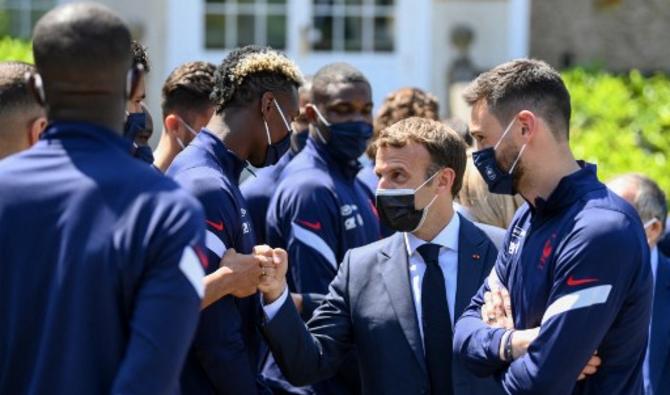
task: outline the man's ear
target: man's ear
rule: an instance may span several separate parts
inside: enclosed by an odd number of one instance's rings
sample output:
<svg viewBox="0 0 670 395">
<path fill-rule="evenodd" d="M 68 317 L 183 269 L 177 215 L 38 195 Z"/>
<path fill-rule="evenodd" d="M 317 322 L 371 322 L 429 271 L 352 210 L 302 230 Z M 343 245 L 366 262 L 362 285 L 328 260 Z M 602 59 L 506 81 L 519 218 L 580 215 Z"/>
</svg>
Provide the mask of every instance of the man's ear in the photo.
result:
<svg viewBox="0 0 670 395">
<path fill-rule="evenodd" d="M 657 220 L 649 226 L 647 233 L 651 242 L 655 244 L 656 243 L 660 240 L 663 235 L 663 224 L 659 221 L 661 220 Z"/>
<path fill-rule="evenodd" d="M 440 187 L 445 188 L 446 192 L 451 196 L 451 191 L 454 184 L 456 175 L 453 169 L 447 167 L 440 170 L 442 173 L 437 176 L 439 184 L 437 185 Z"/>
<path fill-rule="evenodd" d="M 523 110 L 518 114 L 518 118 L 520 125 L 523 137 L 527 142 L 534 137 L 537 132 L 539 125 L 539 118 L 532 112 L 527 110 Z"/>
<path fill-rule="evenodd" d="M 174 135 L 179 128 L 180 124 L 179 120 L 176 115 L 172 114 L 170 114 L 165 117 L 164 122 L 165 128 L 167 133 L 171 135 Z"/>
<path fill-rule="evenodd" d="M 273 111 L 274 107 L 273 103 L 274 97 L 273 92 L 267 91 L 261 96 L 260 103 L 260 108 L 263 118 L 267 120 L 269 116 L 269 114 Z"/>
<path fill-rule="evenodd" d="M 136 95 L 139 88 L 140 82 L 143 77 L 144 79 L 144 67 L 140 64 L 135 65 L 128 71 L 126 81 L 126 99 L 129 100 Z"/>
<path fill-rule="evenodd" d="M 40 74 L 36 73 L 26 72 L 24 77 L 27 84 L 28 88 L 31 92 L 35 98 L 38 104 L 42 107 L 46 107 L 46 98 L 45 91 L 42 78 Z"/>
<path fill-rule="evenodd" d="M 317 122 L 317 117 L 318 117 L 314 108 L 315 105 L 311 103 L 307 103 L 309 104 L 306 104 L 304 109 L 305 117 L 310 124 L 316 124 Z"/>
<path fill-rule="evenodd" d="M 29 126 L 28 135 L 28 139 L 30 146 L 34 145 L 39 139 L 47 124 L 47 118 L 44 116 L 40 116 L 31 122 Z"/>
</svg>

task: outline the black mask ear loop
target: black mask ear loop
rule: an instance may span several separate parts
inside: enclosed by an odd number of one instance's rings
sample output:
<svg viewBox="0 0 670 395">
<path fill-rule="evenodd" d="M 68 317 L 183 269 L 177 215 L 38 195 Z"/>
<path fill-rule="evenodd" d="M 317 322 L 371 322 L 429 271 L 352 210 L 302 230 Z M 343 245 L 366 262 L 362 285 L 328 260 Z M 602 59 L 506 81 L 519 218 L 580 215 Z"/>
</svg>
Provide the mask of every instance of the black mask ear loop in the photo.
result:
<svg viewBox="0 0 670 395">
<path fill-rule="evenodd" d="M 257 178 L 257 176 L 255 172 L 251 169 L 252 165 L 247 161 L 246 161 L 244 166 L 244 170 L 245 170 L 251 174 L 254 178 Z"/>
</svg>

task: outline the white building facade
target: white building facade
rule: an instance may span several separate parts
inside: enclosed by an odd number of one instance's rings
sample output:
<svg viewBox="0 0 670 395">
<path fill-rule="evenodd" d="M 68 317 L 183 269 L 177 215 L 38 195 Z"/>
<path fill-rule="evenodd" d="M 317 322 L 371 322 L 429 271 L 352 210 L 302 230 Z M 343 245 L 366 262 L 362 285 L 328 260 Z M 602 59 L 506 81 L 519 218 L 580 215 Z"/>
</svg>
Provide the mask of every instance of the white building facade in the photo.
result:
<svg viewBox="0 0 670 395">
<path fill-rule="evenodd" d="M 430 91 L 444 104 L 448 97 L 448 70 L 457 53 L 450 41 L 450 32 L 455 26 L 464 25 L 473 30 L 475 37 L 469 53 L 474 64 L 482 70 L 510 59 L 527 56 L 529 45 L 530 0 L 135 0 L 96 0 L 116 10 L 129 22 L 136 37 L 148 47 L 152 68 L 148 81 L 147 101 L 154 114 L 159 115 L 160 89 L 169 72 L 184 61 L 203 60 L 218 64 L 230 49 L 240 45 L 255 43 L 280 49 L 297 62 L 305 74 L 312 74 L 322 66 L 332 62 L 348 62 L 363 71 L 372 84 L 374 101 L 379 104 L 389 92 L 402 87 L 413 86 Z M 65 0 L 5 0 L 5 10 L 11 11 L 10 20 L 15 20 L 14 31 L 25 35 L 39 12 Z M 442 116 L 448 116 L 447 105 L 441 105 Z"/>
</svg>

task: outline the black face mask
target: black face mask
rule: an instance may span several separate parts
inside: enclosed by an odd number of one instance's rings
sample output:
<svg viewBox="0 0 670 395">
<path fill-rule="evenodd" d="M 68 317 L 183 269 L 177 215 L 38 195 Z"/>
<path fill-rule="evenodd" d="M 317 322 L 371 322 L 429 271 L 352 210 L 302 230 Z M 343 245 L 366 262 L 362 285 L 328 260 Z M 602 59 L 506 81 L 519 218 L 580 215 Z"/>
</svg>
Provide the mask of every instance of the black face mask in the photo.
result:
<svg viewBox="0 0 670 395">
<path fill-rule="evenodd" d="M 291 133 L 289 129 L 289 133 L 283 138 L 279 141 L 273 144 L 269 144 L 266 152 L 266 155 L 263 166 L 271 166 L 277 163 L 282 156 L 290 149 L 291 141 Z"/>
<path fill-rule="evenodd" d="M 438 173 L 436 172 L 416 189 L 377 189 L 375 195 L 377 208 L 382 224 L 395 231 L 406 232 L 413 232 L 419 229 L 423 223 L 429 208 L 438 196 L 436 195 L 427 206 L 422 209 L 417 209 L 415 204 L 416 192 L 428 183 Z"/>
<path fill-rule="evenodd" d="M 276 164 L 283 155 L 289 150 L 291 143 L 291 137 L 292 131 L 277 101 L 273 99 L 274 104 L 281 117 L 284 124 L 288 132 L 287 132 L 286 136 L 276 143 L 272 143 L 269 128 L 267 123 L 264 119 L 264 124 L 268 140 L 268 145 L 264 161 L 263 166 L 270 166 Z"/>
<path fill-rule="evenodd" d="M 133 142 L 139 132 L 146 129 L 147 118 L 147 114 L 144 112 L 139 112 L 137 113 L 129 113 L 124 124 L 124 136 L 128 141 Z"/>
</svg>

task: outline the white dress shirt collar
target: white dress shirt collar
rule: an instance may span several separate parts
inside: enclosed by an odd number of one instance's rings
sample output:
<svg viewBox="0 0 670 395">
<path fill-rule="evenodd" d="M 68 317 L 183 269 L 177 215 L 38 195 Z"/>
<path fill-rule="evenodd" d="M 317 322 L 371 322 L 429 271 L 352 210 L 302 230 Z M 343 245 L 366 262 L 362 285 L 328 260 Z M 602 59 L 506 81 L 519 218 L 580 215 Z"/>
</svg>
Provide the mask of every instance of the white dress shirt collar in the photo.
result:
<svg viewBox="0 0 670 395">
<path fill-rule="evenodd" d="M 460 219 L 458 213 L 454 212 L 450 221 L 433 240 L 429 241 L 431 243 L 436 244 L 454 251 L 458 252 L 458 245 L 460 225 Z M 404 234 L 405 245 L 407 249 L 408 256 L 412 256 L 418 247 L 428 242 L 423 240 L 410 233 L 406 232 Z"/>
<path fill-rule="evenodd" d="M 658 260 L 659 256 L 658 247 L 654 246 L 650 253 L 651 268 L 653 281 L 655 286 L 656 279 L 656 276 L 658 268 Z"/>
</svg>

